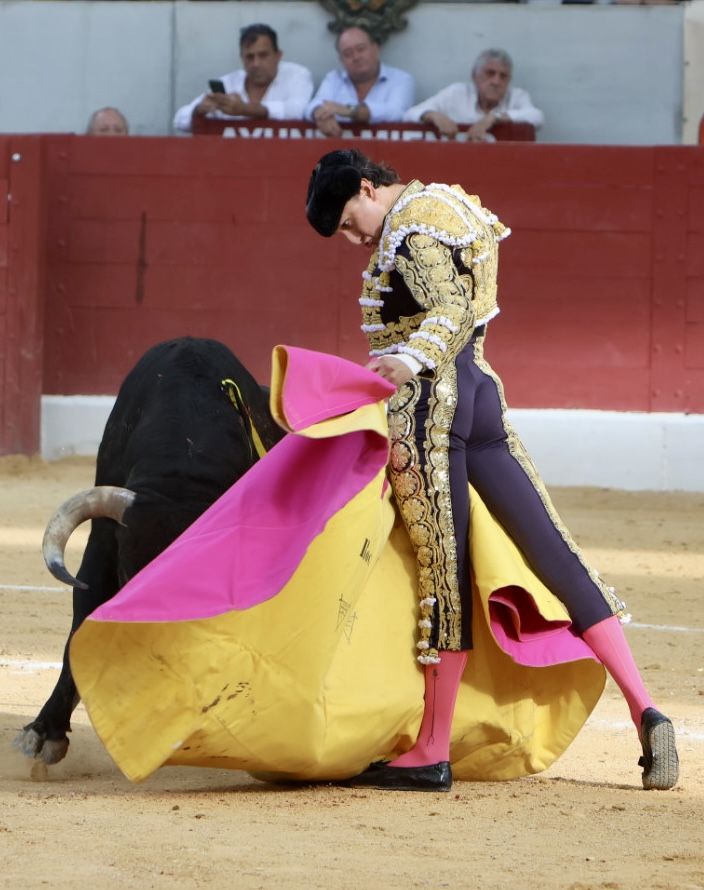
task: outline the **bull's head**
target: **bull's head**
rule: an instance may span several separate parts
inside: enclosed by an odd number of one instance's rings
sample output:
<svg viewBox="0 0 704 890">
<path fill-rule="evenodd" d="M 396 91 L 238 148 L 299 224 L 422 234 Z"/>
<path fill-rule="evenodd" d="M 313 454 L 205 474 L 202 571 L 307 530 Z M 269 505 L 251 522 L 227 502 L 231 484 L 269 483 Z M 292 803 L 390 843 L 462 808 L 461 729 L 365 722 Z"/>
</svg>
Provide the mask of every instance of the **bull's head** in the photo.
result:
<svg viewBox="0 0 704 890">
<path fill-rule="evenodd" d="M 58 508 L 49 521 L 44 535 L 42 547 L 45 562 L 51 574 L 59 580 L 71 586 L 87 589 L 87 585 L 73 577 L 65 567 L 65 547 L 73 531 L 85 520 L 99 518 L 109 518 L 123 525 L 124 512 L 134 503 L 135 493 L 128 489 L 112 486 L 99 486 L 78 493 L 67 500 Z"/>
</svg>

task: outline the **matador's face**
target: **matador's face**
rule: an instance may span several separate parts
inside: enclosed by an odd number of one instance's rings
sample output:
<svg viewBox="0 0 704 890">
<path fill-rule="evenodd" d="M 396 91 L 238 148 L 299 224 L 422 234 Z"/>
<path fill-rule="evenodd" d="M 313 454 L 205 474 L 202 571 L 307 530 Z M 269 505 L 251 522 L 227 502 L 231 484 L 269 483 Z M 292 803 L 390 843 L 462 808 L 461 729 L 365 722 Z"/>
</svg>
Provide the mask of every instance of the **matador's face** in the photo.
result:
<svg viewBox="0 0 704 890">
<path fill-rule="evenodd" d="M 338 232 L 344 235 L 351 243 L 374 249 L 378 244 L 380 239 L 387 208 L 379 199 L 378 193 L 372 183 L 367 180 L 363 179 L 359 193 L 348 200 L 343 209 L 338 228 Z"/>
</svg>

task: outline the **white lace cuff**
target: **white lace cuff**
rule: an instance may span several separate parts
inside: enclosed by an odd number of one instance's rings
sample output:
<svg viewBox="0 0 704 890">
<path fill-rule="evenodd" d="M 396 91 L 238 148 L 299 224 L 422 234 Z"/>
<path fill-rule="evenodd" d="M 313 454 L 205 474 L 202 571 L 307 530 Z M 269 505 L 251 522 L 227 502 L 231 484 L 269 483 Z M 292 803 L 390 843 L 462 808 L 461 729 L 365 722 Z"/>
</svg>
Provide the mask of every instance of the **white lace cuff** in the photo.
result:
<svg viewBox="0 0 704 890">
<path fill-rule="evenodd" d="M 394 357 L 406 364 L 413 373 L 415 375 L 419 374 L 423 367 L 423 365 L 413 356 L 406 353 L 397 352 Z"/>
</svg>

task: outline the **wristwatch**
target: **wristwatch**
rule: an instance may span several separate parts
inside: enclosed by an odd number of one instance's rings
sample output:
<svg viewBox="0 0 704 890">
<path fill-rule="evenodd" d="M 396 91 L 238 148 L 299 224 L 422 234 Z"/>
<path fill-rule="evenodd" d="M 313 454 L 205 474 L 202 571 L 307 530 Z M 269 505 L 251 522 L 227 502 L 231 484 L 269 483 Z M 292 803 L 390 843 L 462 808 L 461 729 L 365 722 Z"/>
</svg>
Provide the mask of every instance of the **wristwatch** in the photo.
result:
<svg viewBox="0 0 704 890">
<path fill-rule="evenodd" d="M 346 105 L 346 111 L 347 115 L 351 120 L 355 120 L 356 118 L 359 106 L 358 103 L 354 105 Z"/>
</svg>

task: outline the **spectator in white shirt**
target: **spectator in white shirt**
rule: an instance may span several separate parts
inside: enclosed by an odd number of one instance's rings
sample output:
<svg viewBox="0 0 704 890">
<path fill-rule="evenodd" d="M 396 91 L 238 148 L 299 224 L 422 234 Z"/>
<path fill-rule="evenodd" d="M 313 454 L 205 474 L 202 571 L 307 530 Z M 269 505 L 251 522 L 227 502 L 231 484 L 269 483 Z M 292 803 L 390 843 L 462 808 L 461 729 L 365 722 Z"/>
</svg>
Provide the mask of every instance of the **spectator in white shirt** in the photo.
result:
<svg viewBox="0 0 704 890">
<path fill-rule="evenodd" d="M 390 121 L 400 121 L 404 112 L 414 102 L 415 84 L 412 75 L 405 71 L 381 63 L 379 44 L 366 29 L 356 26 L 345 28 L 338 36 L 335 44 L 343 67 L 327 73 L 306 111 L 306 116 L 314 120 L 321 132 L 332 137 L 339 137 L 342 131 L 341 120 L 362 123 Z"/>
<path fill-rule="evenodd" d="M 308 69 L 296 63 L 281 61 L 283 55 L 278 46 L 277 33 L 266 24 L 252 24 L 240 30 L 240 51 L 243 67 L 220 78 L 224 87 L 224 93 L 212 92 L 203 94 L 177 111 L 173 123 L 175 129 L 190 133 L 193 114 L 226 119 L 241 118 L 302 119 L 307 104 L 313 92 L 312 75 Z"/>
<path fill-rule="evenodd" d="M 467 138 L 472 141 L 491 141 L 490 131 L 497 122 L 504 121 L 531 124 L 537 129 L 544 123 L 543 112 L 535 107 L 528 92 L 522 89 L 511 86 L 513 63 L 508 53 L 500 49 L 487 49 L 478 56 L 472 69 L 471 82 L 457 82 L 449 85 L 430 98 L 408 109 L 404 116 L 404 121 L 430 123 L 443 135 L 453 138 L 458 134 L 458 124 L 471 124 L 467 131 Z"/>
</svg>

